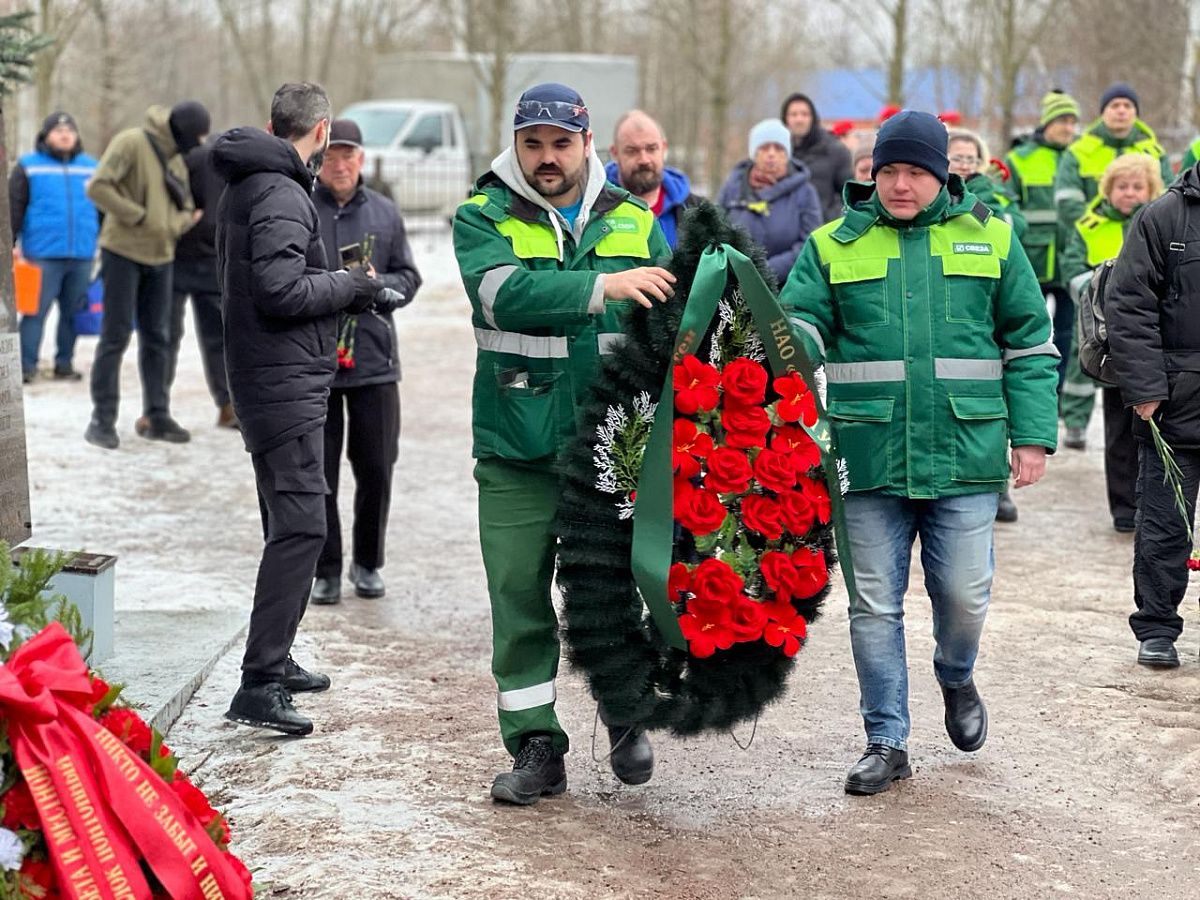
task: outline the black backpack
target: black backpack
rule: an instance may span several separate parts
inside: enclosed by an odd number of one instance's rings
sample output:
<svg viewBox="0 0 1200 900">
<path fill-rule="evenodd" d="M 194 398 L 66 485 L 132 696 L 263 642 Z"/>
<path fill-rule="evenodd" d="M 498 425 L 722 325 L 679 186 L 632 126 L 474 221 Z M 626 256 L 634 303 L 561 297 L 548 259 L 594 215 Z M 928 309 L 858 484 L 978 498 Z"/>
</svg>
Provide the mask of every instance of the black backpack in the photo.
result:
<svg viewBox="0 0 1200 900">
<path fill-rule="evenodd" d="M 1112 364 L 1104 312 L 1105 297 L 1116 258 L 1106 261 L 1094 270 L 1092 277 L 1077 299 L 1077 337 L 1080 368 L 1084 373 L 1105 387 L 1117 387 L 1117 380 Z M 1183 240 L 1171 240 L 1166 255 L 1166 280 L 1168 296 L 1174 287 L 1174 280 L 1185 245 Z M 1180 193 L 1180 200 L 1183 207 L 1182 228 L 1172 236 L 1186 239 L 1189 223 L 1191 203 Z"/>
</svg>

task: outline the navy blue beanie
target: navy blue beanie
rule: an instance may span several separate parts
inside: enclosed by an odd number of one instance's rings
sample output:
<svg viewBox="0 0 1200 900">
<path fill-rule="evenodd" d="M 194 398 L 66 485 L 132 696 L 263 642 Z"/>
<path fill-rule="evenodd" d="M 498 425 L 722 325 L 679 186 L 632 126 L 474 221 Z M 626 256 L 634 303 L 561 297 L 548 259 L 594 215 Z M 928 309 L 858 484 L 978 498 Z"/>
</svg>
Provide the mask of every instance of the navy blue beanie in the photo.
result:
<svg viewBox="0 0 1200 900">
<path fill-rule="evenodd" d="M 1131 86 L 1126 83 L 1119 82 L 1113 84 L 1106 89 L 1101 96 L 1100 101 L 1100 112 L 1102 113 L 1109 103 L 1114 100 L 1120 98 L 1128 99 L 1135 106 L 1135 111 L 1140 113 L 1140 105 L 1138 96 L 1136 92 Z"/>
<path fill-rule="evenodd" d="M 872 156 L 872 179 L 883 166 L 895 163 L 903 163 L 920 167 L 932 173 L 944 185 L 948 180 L 947 133 L 945 126 L 937 117 L 929 113 L 906 109 L 887 119 L 879 129 Z"/>
</svg>

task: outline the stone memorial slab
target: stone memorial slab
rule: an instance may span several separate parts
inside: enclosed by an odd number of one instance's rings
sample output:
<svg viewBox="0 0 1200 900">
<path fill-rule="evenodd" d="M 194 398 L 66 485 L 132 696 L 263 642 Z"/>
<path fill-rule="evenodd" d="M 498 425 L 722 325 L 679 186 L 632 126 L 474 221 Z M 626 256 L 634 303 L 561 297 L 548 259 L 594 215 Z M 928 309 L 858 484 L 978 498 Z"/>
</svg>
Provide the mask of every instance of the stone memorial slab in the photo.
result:
<svg viewBox="0 0 1200 900">
<path fill-rule="evenodd" d="M 31 534 L 31 517 L 20 361 L 18 335 L 14 333 L 0 334 L 0 539 L 14 545 L 28 539 Z"/>
</svg>

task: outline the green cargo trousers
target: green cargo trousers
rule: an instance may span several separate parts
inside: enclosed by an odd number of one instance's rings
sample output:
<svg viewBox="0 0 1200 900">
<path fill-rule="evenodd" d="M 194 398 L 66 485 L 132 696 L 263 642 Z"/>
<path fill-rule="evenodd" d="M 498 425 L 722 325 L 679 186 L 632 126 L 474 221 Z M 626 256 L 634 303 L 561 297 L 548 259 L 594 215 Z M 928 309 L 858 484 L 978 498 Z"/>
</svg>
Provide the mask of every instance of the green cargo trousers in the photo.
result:
<svg viewBox="0 0 1200 900">
<path fill-rule="evenodd" d="M 1065 426 L 1070 427 L 1087 428 L 1095 406 L 1097 383 L 1083 372 L 1080 365 L 1077 338 L 1073 337 L 1068 361 L 1065 381 L 1062 386 L 1060 401 L 1060 414 Z"/>
<path fill-rule="evenodd" d="M 558 624 L 550 593 L 557 545 L 553 527 L 560 490 L 559 478 L 549 463 L 525 463 L 491 458 L 477 460 L 474 472 L 479 491 L 479 523 L 481 547 L 491 605 L 493 632 L 492 670 L 498 686 L 498 715 L 503 742 L 511 754 L 517 755 L 523 736 L 536 732 L 550 735 L 557 749 L 566 752 L 569 741 L 555 714 L 555 681 L 559 664 Z"/>
</svg>

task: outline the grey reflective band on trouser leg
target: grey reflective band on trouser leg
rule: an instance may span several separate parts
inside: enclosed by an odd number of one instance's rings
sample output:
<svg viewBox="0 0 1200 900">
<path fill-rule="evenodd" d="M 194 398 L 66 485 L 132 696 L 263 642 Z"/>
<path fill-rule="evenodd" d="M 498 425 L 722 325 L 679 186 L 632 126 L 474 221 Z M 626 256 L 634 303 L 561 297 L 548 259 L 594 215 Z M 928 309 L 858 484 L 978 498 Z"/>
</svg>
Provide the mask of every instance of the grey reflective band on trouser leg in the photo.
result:
<svg viewBox="0 0 1200 900">
<path fill-rule="evenodd" d="M 478 327 L 474 328 L 477 345 L 481 350 L 512 354 L 536 359 L 567 358 L 569 354 L 567 338 L 560 336 L 536 336 L 513 332 L 495 331 Z"/>
<path fill-rule="evenodd" d="M 1048 355 L 1057 358 L 1062 357 L 1059 351 L 1052 341 L 1049 341 L 1033 347 L 1021 349 L 1005 349 L 1002 354 L 1002 361 L 1006 365 L 1013 360 L 1024 357 L 1038 355 Z"/>
<path fill-rule="evenodd" d="M 1002 361 L 997 359 L 949 358 L 934 358 L 935 378 L 946 380 L 999 380 L 1002 376 Z"/>
<path fill-rule="evenodd" d="M 621 333 L 599 333 L 597 337 L 598 350 L 599 354 L 604 355 L 613 353 L 624 341 L 626 336 Z"/>
<path fill-rule="evenodd" d="M 833 384 L 886 382 L 903 382 L 907 376 L 904 360 L 889 360 L 887 361 L 874 361 L 839 363 L 827 363 L 824 367 L 828 383 Z"/>
<path fill-rule="evenodd" d="M 518 267 L 513 265 L 506 265 L 497 267 L 486 272 L 481 280 L 478 290 L 478 294 L 484 319 L 494 327 L 498 327 L 494 315 L 494 306 L 497 295 L 501 287 L 513 273 L 517 271 Z"/>
<path fill-rule="evenodd" d="M 1058 219 L 1057 210 L 1053 209 L 1041 209 L 1037 210 L 1023 210 L 1022 213 L 1028 224 L 1056 224 Z"/>
<path fill-rule="evenodd" d="M 556 698 L 556 688 L 554 680 L 524 688 L 507 691 L 499 691 L 497 695 L 497 703 L 499 710 L 509 712 L 517 712 L 542 706 L 555 702 Z"/>
<path fill-rule="evenodd" d="M 1096 384 L 1085 375 L 1083 377 L 1088 380 L 1081 382 L 1076 382 L 1069 380 L 1065 381 L 1062 388 L 1062 392 L 1071 396 L 1084 397 L 1094 397 L 1097 389 Z"/>
<path fill-rule="evenodd" d="M 819 331 L 814 325 L 798 317 L 791 317 L 790 321 L 799 328 L 811 337 L 816 344 L 823 359 L 826 353 L 826 349 L 823 340 Z"/>
</svg>

